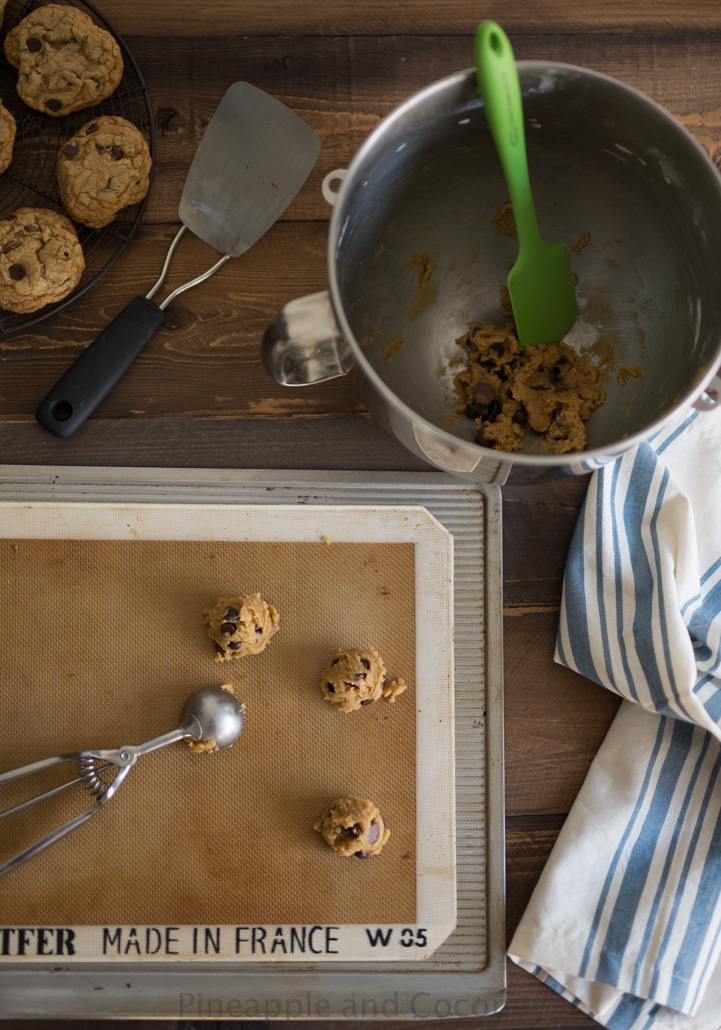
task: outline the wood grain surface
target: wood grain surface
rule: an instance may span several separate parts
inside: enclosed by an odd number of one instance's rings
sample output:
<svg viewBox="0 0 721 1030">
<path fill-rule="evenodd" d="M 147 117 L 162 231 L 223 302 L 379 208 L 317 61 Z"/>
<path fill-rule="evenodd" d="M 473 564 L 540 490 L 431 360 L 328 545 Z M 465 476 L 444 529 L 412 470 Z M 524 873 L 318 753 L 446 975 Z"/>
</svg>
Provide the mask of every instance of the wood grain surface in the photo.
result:
<svg viewBox="0 0 721 1030">
<path fill-rule="evenodd" d="M 14 463 L 179 467 L 416 470 L 425 466 L 385 435 L 361 406 L 350 380 L 340 379 L 305 390 L 284 390 L 269 379 L 259 362 L 259 341 L 265 328 L 288 299 L 324 288 L 328 208 L 318 188 L 328 170 L 343 168 L 379 121 L 408 96 L 435 80 L 472 64 L 472 35 L 480 17 L 496 17 L 509 32 L 518 59 L 550 59 L 585 66 L 616 77 L 646 93 L 670 110 L 721 164 L 721 97 L 717 68 L 721 29 L 721 5 L 715 0 L 610 0 L 603 4 L 565 0 L 492 0 L 481 8 L 465 0 L 338 0 L 245 0 L 206 0 L 202 5 L 176 0 L 153 5 L 137 0 L 102 0 L 102 10 L 126 38 L 148 82 L 158 137 L 156 177 L 143 226 L 119 262 L 88 295 L 31 331 L 0 339 L 0 461 Z M 67 442 L 50 437 L 33 420 L 34 407 L 67 366 L 134 294 L 144 293 L 155 280 L 177 222 L 177 207 L 187 169 L 204 129 L 229 83 L 247 79 L 287 103 L 318 132 L 323 146 L 318 165 L 285 216 L 246 255 L 227 264 L 212 280 L 179 298 L 166 315 L 165 326 L 86 426 Z M 535 487 L 504 486 L 505 647 L 507 810 L 508 934 L 514 930 L 618 703 L 609 693 L 553 663 L 564 559 L 588 481 L 582 479 Z M 592 1027 L 596 1024 L 510 962 L 505 1011 L 472 1024 L 490 1030 Z M 171 289 L 213 262 L 213 252 L 193 238 L 182 241 L 167 284 Z M 8 1023 L 5 1027 L 62 1027 L 64 1023 Z M 324 1022 L 302 1024 L 308 1030 L 328 1029 Z M 160 1030 L 182 1025 L 163 1021 Z"/>
</svg>

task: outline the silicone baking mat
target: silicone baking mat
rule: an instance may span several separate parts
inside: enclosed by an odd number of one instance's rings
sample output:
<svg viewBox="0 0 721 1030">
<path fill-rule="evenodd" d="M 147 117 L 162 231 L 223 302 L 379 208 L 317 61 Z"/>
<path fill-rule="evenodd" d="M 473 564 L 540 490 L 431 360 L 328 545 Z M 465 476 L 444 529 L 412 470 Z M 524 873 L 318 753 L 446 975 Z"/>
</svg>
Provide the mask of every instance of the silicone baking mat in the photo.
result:
<svg viewBox="0 0 721 1030">
<path fill-rule="evenodd" d="M 183 742 L 140 758 L 111 803 L 77 831 L 0 880 L 2 923 L 18 926 L 151 926 L 416 924 L 416 544 L 409 542 L 339 542 L 329 533 L 311 540 L 250 541 L 240 526 L 235 540 L 141 539 L 143 515 L 127 510 L 126 539 L 1 539 L 4 617 L 0 626 L 0 717 L 6 729 L 2 746 L 3 770 L 55 754 L 138 743 L 179 725 L 184 701 L 196 689 L 228 682 L 247 708 L 245 731 L 232 749 L 216 754 L 193 754 Z M 375 645 L 392 677 L 402 676 L 410 686 L 394 703 L 380 702 L 349 714 L 339 713 L 321 698 L 320 673 L 338 647 Z M 221 597 L 257 591 L 280 611 L 280 630 L 262 654 L 216 663 L 201 612 Z M 379 807 L 392 833 L 382 855 L 365 862 L 337 857 L 311 827 L 328 802 L 347 793 L 372 799 Z M 78 787 L 5 822 L 0 862 L 85 808 L 91 799 Z M 38 776 L 3 788 L 2 808 L 38 790 Z M 159 939 L 153 936 L 124 954 L 130 959 Z M 103 529 L 89 522 L 89 536 L 102 536 Z"/>
</svg>

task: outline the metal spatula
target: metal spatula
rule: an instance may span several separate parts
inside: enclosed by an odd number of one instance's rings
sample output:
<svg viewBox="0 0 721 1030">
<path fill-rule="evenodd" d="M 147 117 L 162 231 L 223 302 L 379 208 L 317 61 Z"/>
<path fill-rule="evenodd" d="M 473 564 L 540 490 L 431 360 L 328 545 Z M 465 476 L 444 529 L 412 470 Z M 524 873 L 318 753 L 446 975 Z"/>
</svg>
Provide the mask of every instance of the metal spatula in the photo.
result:
<svg viewBox="0 0 721 1030">
<path fill-rule="evenodd" d="M 475 55 L 479 86 L 491 131 L 501 162 L 509 190 L 518 233 L 519 255 L 508 277 L 507 284 L 520 346 L 559 343 L 573 324 L 577 311 L 577 302 L 568 252 L 566 245 L 546 243 L 541 236 L 532 197 L 526 154 L 520 85 L 512 48 L 507 36 L 496 22 L 486 21 L 480 25 L 476 36 Z"/>
<path fill-rule="evenodd" d="M 145 297 L 136 296 L 86 349 L 39 405 L 35 416 L 44 427 L 61 438 L 72 435 L 110 391 L 163 322 L 163 311 L 178 294 L 207 279 L 231 257 L 242 255 L 271 227 L 297 194 L 315 163 L 320 151 L 320 140 L 308 125 L 283 104 L 249 83 L 237 82 L 229 88 L 208 125 L 187 176 L 178 210 L 182 225 L 169 248 L 159 280 Z M 224 255 L 210 269 L 173 291 L 159 306 L 150 301 L 164 281 L 174 251 L 186 228 Z"/>
</svg>

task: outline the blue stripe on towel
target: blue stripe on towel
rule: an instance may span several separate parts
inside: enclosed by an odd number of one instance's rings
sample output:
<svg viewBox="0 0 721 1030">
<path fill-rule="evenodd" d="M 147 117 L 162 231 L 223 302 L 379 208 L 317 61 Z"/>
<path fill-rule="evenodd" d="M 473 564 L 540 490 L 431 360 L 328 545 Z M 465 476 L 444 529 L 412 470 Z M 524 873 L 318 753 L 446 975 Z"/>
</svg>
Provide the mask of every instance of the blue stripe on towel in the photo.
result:
<svg viewBox="0 0 721 1030">
<path fill-rule="evenodd" d="M 661 714 L 678 715 L 677 711 L 669 703 L 664 682 L 657 662 L 653 631 L 651 600 L 659 591 L 655 588 L 653 572 L 646 551 L 643 535 L 644 520 L 653 484 L 659 467 L 656 455 L 649 445 L 643 443 L 638 449 L 631 473 L 631 483 L 623 506 L 623 523 L 628 544 L 636 603 L 633 620 L 633 636 L 637 657 L 645 673 L 655 710 Z M 651 536 L 655 536 L 655 524 L 663 495 L 659 490 L 653 509 Z M 666 638 L 666 627 L 661 623 L 661 635 Z M 664 471 L 664 480 L 668 480 L 668 473 Z"/>
<path fill-rule="evenodd" d="M 666 439 L 655 448 L 657 454 L 663 453 L 695 420 L 698 416 L 700 412 L 694 411 L 691 415 L 687 417 L 681 425 Z M 655 437 L 651 439 L 657 439 Z"/>
<path fill-rule="evenodd" d="M 676 822 L 672 837 L 667 847 L 667 851 L 662 872 L 659 877 L 656 892 L 647 918 L 645 930 L 637 959 L 635 972 L 630 987 L 631 992 L 635 994 L 639 988 L 639 981 L 647 955 L 650 939 L 655 926 L 659 910 L 667 890 L 669 876 L 693 793 L 710 743 L 710 736 L 706 735 L 692 773 Z"/>
<path fill-rule="evenodd" d="M 656 961 L 656 965 L 651 982 L 650 993 L 654 997 L 658 990 L 661 966 L 671 940 L 675 939 L 677 935 L 674 930 L 680 907 L 683 893 L 688 877 L 702 830 L 706 820 L 709 804 L 714 792 L 721 768 L 721 753 L 718 753 L 708 778 L 704 796 L 699 807 L 696 822 L 690 839 L 686 841 L 686 853 L 683 866 L 679 878 L 679 887 L 675 894 L 662 940 L 659 947 Z"/>
<path fill-rule="evenodd" d="M 617 518 L 612 518 L 612 525 L 616 604 L 616 624 L 619 648 L 628 693 L 632 699 L 638 702 L 639 698 L 630 670 L 624 635 L 622 572 Z M 613 467 L 611 493 L 611 512 L 616 512 L 616 498 L 621 461 L 617 461 Z M 621 688 L 617 685 L 618 692 L 623 692 Z"/>
<path fill-rule="evenodd" d="M 715 574 L 721 566 L 721 557 L 701 576 L 700 581 L 701 586 L 705 585 L 709 578 Z"/>
<path fill-rule="evenodd" d="M 673 971 L 673 984 L 668 1000 L 669 1007 L 681 1009 L 687 1002 L 689 983 L 693 976 L 704 948 L 707 944 L 711 921 L 716 913 L 721 891 L 721 878 L 718 872 L 721 862 L 721 815 L 719 815 L 714 825 L 712 837 L 704 865 L 683 943 Z"/>
<path fill-rule="evenodd" d="M 569 555 L 575 555 L 573 560 L 569 559 L 567 570 L 565 588 L 565 614 L 568 625 L 569 639 L 573 639 L 572 653 L 574 666 L 584 675 L 597 680 L 597 675 L 591 654 L 586 603 L 584 551 L 584 528 L 587 502 L 585 499 L 575 528 L 570 547 Z M 562 660 L 568 665 L 564 656 Z"/>
<path fill-rule="evenodd" d="M 704 708 L 712 719 L 716 722 L 721 721 L 721 690 L 717 687 L 716 691 L 712 694 L 704 704 Z M 712 674 L 708 674 L 701 678 L 694 688 L 696 691 L 717 678 Z"/>
<path fill-rule="evenodd" d="M 595 975 L 599 982 L 617 986 L 619 982 L 624 956 L 637 914 L 639 904 L 649 873 L 655 850 L 667 818 L 668 804 L 687 758 L 693 737 L 694 727 L 678 720 L 673 720 L 670 745 L 652 789 L 651 801 L 636 840 L 627 859 L 619 891 L 614 904 Z M 645 790 L 640 797 L 645 800 Z"/>
<path fill-rule="evenodd" d="M 613 683 L 613 678 L 611 656 L 607 622 L 603 570 L 604 549 L 603 544 L 603 514 L 605 477 L 599 476 L 597 480 L 596 513 L 596 597 L 599 613 L 599 618 L 601 629 L 601 640 L 603 649 L 605 673 L 605 682 Z"/>
<path fill-rule="evenodd" d="M 600 925 L 601 918 L 616 870 L 625 847 L 642 807 L 664 736 L 665 720 L 661 719 L 659 725 L 653 750 L 647 766 L 642 786 L 632 814 L 625 829 L 617 848 L 604 882 L 594 916 L 594 918 L 579 969 L 578 976 L 583 978 L 586 974 L 591 954 Z"/>
<path fill-rule="evenodd" d="M 635 1022 L 642 1015 L 644 1006 L 647 1004 L 646 1000 L 628 994 L 624 994 L 616 1006 L 611 1016 L 605 1023 L 609 1030 L 632 1030 Z"/>
</svg>

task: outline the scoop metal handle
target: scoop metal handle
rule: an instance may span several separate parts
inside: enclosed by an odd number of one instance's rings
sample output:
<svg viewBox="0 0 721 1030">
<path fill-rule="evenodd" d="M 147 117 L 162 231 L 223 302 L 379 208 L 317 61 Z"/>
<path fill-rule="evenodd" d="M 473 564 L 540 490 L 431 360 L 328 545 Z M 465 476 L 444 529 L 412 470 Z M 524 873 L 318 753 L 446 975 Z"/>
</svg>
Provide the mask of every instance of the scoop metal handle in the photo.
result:
<svg viewBox="0 0 721 1030">
<path fill-rule="evenodd" d="M 192 694 L 185 708 L 185 722 L 178 728 L 154 737 L 139 745 L 128 745 L 115 749 L 100 749 L 75 752 L 43 759 L 0 774 L 0 786 L 67 761 L 76 761 L 80 775 L 74 779 L 34 797 L 0 813 L 0 820 L 16 814 L 77 784 L 83 784 L 96 798 L 95 802 L 85 811 L 0 865 L 0 877 L 43 851 L 76 829 L 98 812 L 115 794 L 138 757 L 184 739 L 204 740 L 215 739 L 220 750 L 231 745 L 241 733 L 244 725 L 244 707 L 231 693 L 215 688 L 207 688 Z M 102 782 L 97 774 L 116 767 L 120 770 L 111 783 Z"/>
</svg>

